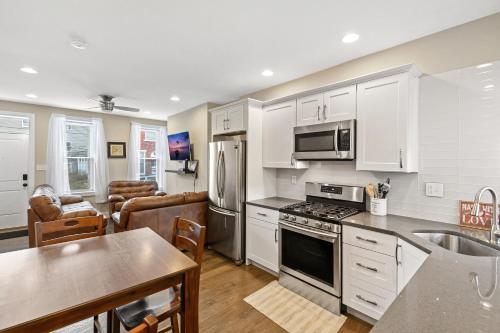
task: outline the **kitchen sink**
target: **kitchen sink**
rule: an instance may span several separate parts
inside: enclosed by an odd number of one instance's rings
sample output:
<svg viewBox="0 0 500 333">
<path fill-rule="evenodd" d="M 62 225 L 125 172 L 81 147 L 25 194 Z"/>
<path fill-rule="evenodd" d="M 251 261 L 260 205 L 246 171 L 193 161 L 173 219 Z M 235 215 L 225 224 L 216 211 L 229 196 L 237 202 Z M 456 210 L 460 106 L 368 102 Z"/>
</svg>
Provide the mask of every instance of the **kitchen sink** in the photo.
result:
<svg viewBox="0 0 500 333">
<path fill-rule="evenodd" d="M 494 248 L 461 234 L 448 231 L 415 231 L 414 234 L 422 238 L 443 248 L 456 253 L 472 256 L 495 257 L 500 257 L 500 251 Z"/>
</svg>

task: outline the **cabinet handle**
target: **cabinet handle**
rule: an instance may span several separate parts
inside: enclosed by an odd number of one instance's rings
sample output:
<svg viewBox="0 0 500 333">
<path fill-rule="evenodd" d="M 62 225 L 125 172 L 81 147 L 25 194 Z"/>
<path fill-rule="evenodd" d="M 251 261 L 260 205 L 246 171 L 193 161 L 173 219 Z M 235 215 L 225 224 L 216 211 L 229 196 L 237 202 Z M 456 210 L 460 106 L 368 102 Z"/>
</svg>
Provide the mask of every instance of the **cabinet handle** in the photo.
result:
<svg viewBox="0 0 500 333">
<path fill-rule="evenodd" d="M 371 267 L 367 266 L 364 265 L 360 263 L 356 263 L 357 266 L 362 268 L 365 269 L 375 272 L 378 272 L 378 269 L 376 268 Z"/>
<path fill-rule="evenodd" d="M 378 305 L 376 302 L 368 300 L 361 296 L 362 295 L 357 294 L 356 297 L 361 300 L 367 303 L 371 304 L 375 306 L 379 306 Z"/>
<path fill-rule="evenodd" d="M 323 119 L 326 120 L 326 104 L 324 104 L 323 107 Z"/>
<path fill-rule="evenodd" d="M 320 107 L 318 104 L 317 115 L 317 120 L 320 121 Z"/>
<path fill-rule="evenodd" d="M 263 216 L 267 216 L 267 214 L 259 212 L 257 212 L 258 215 Z"/>
<path fill-rule="evenodd" d="M 399 249 L 403 247 L 399 244 L 396 245 L 395 255 L 396 259 L 396 263 L 397 265 L 401 265 L 402 263 L 402 261 L 399 261 Z"/>
<path fill-rule="evenodd" d="M 226 119 L 227 123 L 227 128 L 225 129 L 230 129 L 230 120 L 228 119 Z"/>
<path fill-rule="evenodd" d="M 375 240 L 363 238 L 359 236 L 356 236 L 356 239 L 360 240 L 374 244 L 378 244 L 379 243 Z"/>
<path fill-rule="evenodd" d="M 292 152 L 290 161 L 292 168 L 294 165 L 293 161 L 294 155 Z"/>
<path fill-rule="evenodd" d="M 277 231 L 279 230 L 275 229 L 275 243 L 279 242 L 278 241 L 277 234 Z"/>
<path fill-rule="evenodd" d="M 403 166 L 403 150 L 401 147 L 399 153 L 399 159 L 400 167 L 402 170 Z"/>
<path fill-rule="evenodd" d="M 223 129 L 226 130 L 226 120 L 224 120 L 223 123 Z"/>
</svg>

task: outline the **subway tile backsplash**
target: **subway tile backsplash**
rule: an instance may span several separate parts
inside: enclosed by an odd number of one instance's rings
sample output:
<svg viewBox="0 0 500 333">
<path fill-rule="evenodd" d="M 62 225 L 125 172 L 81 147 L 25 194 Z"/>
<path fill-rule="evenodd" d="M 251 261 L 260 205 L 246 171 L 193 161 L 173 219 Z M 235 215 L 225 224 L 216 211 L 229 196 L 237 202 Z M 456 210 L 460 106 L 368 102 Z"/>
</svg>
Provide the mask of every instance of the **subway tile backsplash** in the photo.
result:
<svg viewBox="0 0 500 333">
<path fill-rule="evenodd" d="M 419 174 L 408 174 L 356 171 L 355 162 L 343 161 L 332 161 L 312 162 L 310 168 L 305 170 L 296 170 L 280 169 L 277 173 L 277 192 L 279 196 L 301 199 L 305 198 L 305 181 L 363 185 L 378 182 L 390 177 L 392 188 L 389 196 L 388 213 L 457 224 L 459 220 L 459 200 L 473 200 L 475 192 L 482 186 L 489 185 L 500 191 L 500 60 L 480 69 L 475 66 L 431 76 L 422 76 L 420 83 L 419 139 Z M 425 182 L 438 182 L 444 184 L 444 197 L 440 198 L 425 196 Z M 297 184 L 292 185 L 291 176 L 297 176 Z"/>
</svg>

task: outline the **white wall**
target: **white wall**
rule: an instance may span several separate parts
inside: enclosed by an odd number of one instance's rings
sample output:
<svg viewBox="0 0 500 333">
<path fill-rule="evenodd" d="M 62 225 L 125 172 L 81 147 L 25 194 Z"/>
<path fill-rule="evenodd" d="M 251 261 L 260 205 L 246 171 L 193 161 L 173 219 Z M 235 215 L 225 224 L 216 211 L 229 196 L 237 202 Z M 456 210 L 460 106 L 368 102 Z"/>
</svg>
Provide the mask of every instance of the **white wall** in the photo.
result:
<svg viewBox="0 0 500 333">
<path fill-rule="evenodd" d="M 306 181 L 318 181 L 342 184 L 354 184 L 365 185 L 370 182 L 382 181 L 387 177 L 391 177 L 392 190 L 389 196 L 388 208 L 389 213 L 451 223 L 458 223 L 459 215 L 459 200 L 472 200 L 476 191 L 482 186 L 491 185 L 500 192 L 500 60 L 488 68 L 478 69 L 475 66 L 421 78 L 420 97 L 419 132 L 420 164 L 418 174 L 406 174 L 366 172 L 355 172 L 355 162 L 340 161 L 314 162 L 308 170 L 277 170 L 277 191 L 279 196 L 304 199 Z M 424 196 L 425 182 L 444 182 L 445 195 L 442 199 Z M 291 185 L 291 176 L 297 176 L 297 185 Z M 491 84 L 496 86 L 490 90 L 483 87 Z"/>
</svg>

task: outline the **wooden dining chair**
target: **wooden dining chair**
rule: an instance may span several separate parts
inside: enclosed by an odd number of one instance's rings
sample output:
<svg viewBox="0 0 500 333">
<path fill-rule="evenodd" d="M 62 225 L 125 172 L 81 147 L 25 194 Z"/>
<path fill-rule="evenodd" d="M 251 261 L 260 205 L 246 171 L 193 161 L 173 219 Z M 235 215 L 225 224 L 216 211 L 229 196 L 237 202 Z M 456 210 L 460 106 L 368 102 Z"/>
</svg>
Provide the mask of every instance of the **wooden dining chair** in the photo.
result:
<svg viewBox="0 0 500 333">
<path fill-rule="evenodd" d="M 149 314 L 153 314 L 160 323 L 170 318 L 170 326 L 160 332 L 165 332 L 171 329 L 175 333 L 179 333 L 178 315 L 182 309 L 181 298 L 181 292 L 179 287 L 174 287 L 149 296 L 141 300 L 133 302 L 115 309 L 113 315 L 113 328 L 112 332 L 117 333 L 120 329 L 120 322 L 128 331 L 137 325 Z M 173 245 L 191 257 L 199 266 L 197 272 L 197 285 L 199 285 L 200 269 L 203 258 L 206 228 L 192 221 L 176 217 L 174 230 Z M 196 291 L 199 292 L 199 287 Z"/>
<path fill-rule="evenodd" d="M 80 217 L 76 219 L 71 218 L 45 222 L 39 222 L 35 223 L 35 245 L 38 247 L 65 242 L 98 236 L 105 235 L 103 215 L 96 218 L 96 216 L 86 217 Z"/>
<path fill-rule="evenodd" d="M 144 322 L 135 328 L 128 332 L 131 333 L 157 333 L 158 329 L 158 322 L 157 318 L 152 315 L 149 315 L 144 318 Z"/>
</svg>

